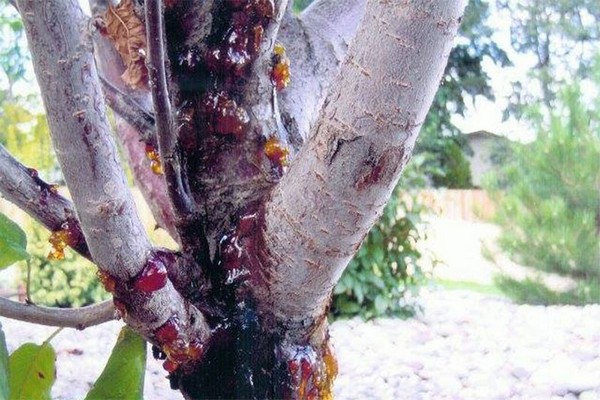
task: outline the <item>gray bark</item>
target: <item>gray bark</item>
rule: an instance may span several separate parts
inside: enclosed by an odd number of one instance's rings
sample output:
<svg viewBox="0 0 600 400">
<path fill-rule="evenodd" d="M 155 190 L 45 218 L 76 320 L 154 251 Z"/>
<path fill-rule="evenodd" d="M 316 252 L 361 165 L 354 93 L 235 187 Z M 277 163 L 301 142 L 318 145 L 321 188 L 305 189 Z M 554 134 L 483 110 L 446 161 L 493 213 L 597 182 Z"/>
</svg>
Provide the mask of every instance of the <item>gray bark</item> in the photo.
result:
<svg viewBox="0 0 600 400">
<path fill-rule="evenodd" d="M 333 80 L 337 75 L 344 59 L 349 45 L 355 35 L 364 12 L 366 0 L 321 0 L 314 3 L 298 16 L 288 13 L 282 25 L 279 39 L 285 45 L 288 55 L 291 60 L 292 79 L 288 88 L 280 94 L 281 117 L 290 134 L 294 148 L 299 149 L 308 137 L 321 109 L 328 90 Z"/>
<path fill-rule="evenodd" d="M 170 376 L 188 398 L 242 394 L 247 397 L 267 397 L 272 393 L 303 397 L 304 383 L 291 376 L 302 360 L 310 364 L 311 381 L 332 383 L 332 371 L 323 374 L 327 348 L 326 312 L 332 288 L 382 210 L 412 152 L 414 142 L 439 83 L 464 7 L 464 0 L 320 0 L 296 18 L 289 10 L 278 35 L 287 1 L 177 3 L 146 0 L 145 17 L 148 40 L 148 64 L 158 144 L 167 179 L 149 183 L 156 191 L 149 197 L 158 217 L 179 236 L 183 252 L 174 256 L 166 285 L 150 293 L 138 293 L 132 283 L 157 255 L 143 231 L 124 178 L 106 118 L 104 104 L 85 21 L 76 0 L 52 1 L 19 0 L 54 142 L 90 251 L 100 268 L 117 278 L 114 292 L 127 323 L 153 341 L 157 327 L 176 316 L 181 334 L 176 341 L 207 343 L 210 333 L 201 308 L 218 332 L 203 359 L 196 358 Z M 285 43 L 294 64 L 292 85 L 278 95 L 271 80 L 277 59 L 271 52 L 277 37 Z M 145 183 L 141 147 L 136 130 L 120 121 L 121 133 L 137 178 Z M 99 50 L 99 58 L 110 81 L 122 71 L 109 62 L 110 51 Z M 229 387 L 214 383 L 214 372 L 203 365 L 217 365 Z M 299 151 L 286 173 L 288 143 Z M 144 107 L 147 95 L 126 93 L 140 98 Z M 174 206 L 161 213 L 161 203 Z M 331 388 L 319 388 L 324 397 Z"/>
<path fill-rule="evenodd" d="M 91 50 L 91 40 L 84 36 L 87 22 L 76 1 L 54 2 L 24 1 L 18 2 L 30 45 L 35 70 L 46 110 L 54 147 L 91 251 L 99 266 L 119 278 L 128 279 L 140 272 L 151 247 L 137 213 L 121 167 L 106 115 L 106 111 Z"/>
<path fill-rule="evenodd" d="M 23 0 L 18 3 L 32 54 L 32 58 L 46 111 L 54 147 L 93 258 L 100 269 L 110 274 L 125 286 L 145 267 L 152 249 L 137 213 L 122 170 L 108 124 L 104 102 L 92 53 L 91 37 L 86 33 L 87 21 L 76 0 L 44 2 Z M 186 303 L 169 281 L 164 287 L 150 294 L 122 289 L 130 296 L 124 318 L 134 328 L 152 341 L 154 331 L 173 315 L 181 321 L 183 336 L 191 336 L 204 340 L 209 336 L 209 329 L 199 311 Z"/>
<path fill-rule="evenodd" d="M 166 183 L 163 176 L 158 176 L 152 172 L 145 154 L 145 141 L 148 135 L 140 131 L 141 127 L 135 128 L 116 115 L 117 135 L 123 147 L 137 187 L 139 188 L 155 219 L 159 226 L 167 231 L 176 242 L 180 240 L 174 225 L 174 213 L 166 189 Z M 146 91 L 129 89 L 121 78 L 125 68 L 112 43 L 105 37 L 95 32 L 93 37 L 96 62 L 101 75 L 117 89 L 131 100 L 147 111 L 152 107 L 150 96 Z M 89 0 L 90 7 L 94 15 L 105 13 L 108 6 L 106 1 Z M 156 146 L 155 121 L 153 121 L 152 132 L 152 139 L 148 142 Z"/>
<path fill-rule="evenodd" d="M 113 306 L 112 301 L 107 301 L 94 305 L 78 308 L 69 309 L 45 307 L 36 305 L 19 303 L 0 297 L 0 315 L 5 317 L 27 322 L 45 325 L 63 327 L 68 327 L 82 330 L 88 327 L 104 323 L 117 318 L 117 315 Z"/>
<path fill-rule="evenodd" d="M 324 314 L 332 288 L 382 210 L 410 156 L 416 138 L 440 81 L 464 7 L 464 1 L 448 2 L 444 0 L 399 1 L 369 1 L 364 19 L 341 70 L 326 100 L 313 136 L 303 148 L 273 193 L 266 207 L 265 242 L 268 254 L 266 263 L 273 266 L 267 293 L 260 294 L 277 320 L 302 326 Z"/>
<path fill-rule="evenodd" d="M 0 192 L 6 199 L 20 208 L 51 231 L 61 230 L 65 223 L 70 224 L 72 229 L 80 229 L 75 211 L 71 202 L 54 191 L 50 189 L 50 185 L 39 178 L 35 170 L 27 168 L 10 155 L 6 149 L 0 145 Z M 83 256 L 91 260 L 91 256 L 85 240 L 70 245 Z"/>
</svg>

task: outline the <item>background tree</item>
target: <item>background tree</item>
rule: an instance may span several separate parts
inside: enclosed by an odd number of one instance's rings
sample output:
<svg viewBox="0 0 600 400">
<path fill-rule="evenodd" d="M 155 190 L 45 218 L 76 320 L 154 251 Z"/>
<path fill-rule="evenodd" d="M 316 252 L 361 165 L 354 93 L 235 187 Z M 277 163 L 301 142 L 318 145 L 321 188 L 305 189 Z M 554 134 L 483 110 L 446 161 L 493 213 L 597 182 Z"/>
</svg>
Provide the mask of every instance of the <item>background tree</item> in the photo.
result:
<svg viewBox="0 0 600 400">
<path fill-rule="evenodd" d="M 172 383 L 188 398 L 274 397 L 329 398 L 336 365 L 328 342 L 326 315 L 332 288 L 386 203 L 409 156 L 439 82 L 463 11 L 461 1 L 364 2 L 322 0 L 311 5 L 298 19 L 286 1 L 256 0 L 224 2 L 122 1 L 118 6 L 93 1 L 94 21 L 91 25 L 75 1 L 18 0 L 16 4 L 23 19 L 55 149 L 73 205 L 1 148 L 0 155 L 0 185 L 3 195 L 49 227 L 57 254 L 69 245 L 98 265 L 100 278 L 113 297 L 114 306 L 127 325 L 156 346 L 156 356 L 163 357 Z M 105 99 L 119 115 L 116 130 L 128 155 L 137 182 L 160 223 L 179 242 L 179 252 L 152 247 L 137 216 L 104 109 Z M 36 307 L 2 302 L 0 313 L 40 322 L 82 327 L 111 317 L 111 309 L 105 305 L 59 313 Z M 50 354 L 47 342 L 40 348 L 18 349 L 10 365 L 19 365 L 33 350 Z M 7 222 L 6 226 L 15 248 L 24 242 L 17 230 Z M 289 58 L 295 63 L 294 80 L 289 81 Z"/>
<path fill-rule="evenodd" d="M 528 77 L 537 87 L 533 87 L 527 82 L 513 82 L 514 91 L 506 112 L 519 116 L 527 105 L 542 100 L 548 109 L 552 107 L 555 97 L 564 85 L 577 77 L 582 78 L 589 77 L 600 37 L 600 5 L 595 0 L 563 0 L 549 3 L 542 0 L 498 0 L 499 7 L 507 12 L 511 19 L 511 40 L 513 49 L 519 53 L 533 57 L 534 63 Z"/>
<path fill-rule="evenodd" d="M 581 304 L 600 302 L 600 237 L 600 124 L 600 110 L 598 101 L 586 103 L 579 84 L 573 83 L 559 92 L 554 109 L 545 110 L 543 105 L 529 108 L 530 119 L 536 128 L 537 137 L 535 141 L 526 145 L 514 144 L 513 151 L 499 170 L 489 178 L 487 185 L 498 209 L 495 221 L 503 228 L 498 245 L 518 262 L 539 271 L 553 273 L 572 278 L 576 285 L 561 293 L 556 292 L 549 288 L 539 279 L 529 279 L 522 281 L 509 277 L 500 277 L 499 286 L 520 301 L 532 303 L 564 303 Z M 549 120 L 540 116 L 550 114 Z"/>
<path fill-rule="evenodd" d="M 471 0 L 467 5 L 464 18 L 460 28 L 456 46 L 452 49 L 440 88 L 436 94 L 430 112 L 427 117 L 415 150 L 416 154 L 424 154 L 427 160 L 425 166 L 432 184 L 436 187 L 459 188 L 471 188 L 470 165 L 464 154 L 470 154 L 471 150 L 458 129 L 451 121 L 452 114 L 464 115 L 467 104 L 479 95 L 493 101 L 495 97 L 489 82 L 490 78 L 483 67 L 486 60 L 503 67 L 510 66 L 510 61 L 506 53 L 492 39 L 493 30 L 488 24 L 490 13 L 490 2 L 479 0 Z"/>
</svg>

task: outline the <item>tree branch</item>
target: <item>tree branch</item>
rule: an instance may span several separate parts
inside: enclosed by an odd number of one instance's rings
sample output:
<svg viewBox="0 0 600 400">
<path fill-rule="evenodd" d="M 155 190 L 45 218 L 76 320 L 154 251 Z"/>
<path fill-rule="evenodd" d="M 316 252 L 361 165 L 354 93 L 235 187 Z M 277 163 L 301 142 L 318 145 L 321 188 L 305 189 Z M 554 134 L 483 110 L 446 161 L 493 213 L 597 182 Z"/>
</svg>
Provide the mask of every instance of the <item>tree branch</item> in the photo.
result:
<svg viewBox="0 0 600 400">
<path fill-rule="evenodd" d="M 294 147 L 298 150 L 308 137 L 316 120 L 332 81 L 337 75 L 350 43 L 354 36 L 364 13 L 366 0 L 320 0 L 313 3 L 299 16 L 288 13 L 282 25 L 279 38 L 285 46 L 291 61 L 292 77 L 289 87 L 280 94 L 280 106 L 284 123 L 291 135 Z"/>
<path fill-rule="evenodd" d="M 116 123 L 118 136 L 124 148 L 136 185 L 140 190 L 152 213 L 159 226 L 167 230 L 174 239 L 179 242 L 179 236 L 175 228 L 174 212 L 167 192 L 166 183 L 163 176 L 157 175 L 151 171 L 149 161 L 147 160 L 145 143 L 140 142 L 141 133 L 123 120 L 117 114 Z M 146 110 L 152 107 L 150 94 L 145 90 L 132 90 L 124 83 L 121 77 L 125 69 L 121 59 L 112 43 L 105 37 L 95 31 L 93 35 L 96 62 L 101 75 L 105 77 L 119 91 Z M 106 13 L 108 6 L 108 0 L 90 0 L 89 3 L 94 17 Z M 152 134 L 154 138 L 151 144 L 157 149 L 154 116 L 153 121 Z"/>
<path fill-rule="evenodd" d="M 71 309 L 46 307 L 16 302 L 0 297 L 0 316 L 26 322 L 50 326 L 74 328 L 81 330 L 93 326 L 117 319 L 117 316 L 112 301 L 107 301 L 93 305 L 84 307 Z"/>
<path fill-rule="evenodd" d="M 119 134 L 119 138 L 123 146 L 136 185 L 140 190 L 144 198 L 149 206 L 156 221 L 159 226 L 167 231 L 176 242 L 180 243 L 179 235 L 176 228 L 175 219 L 173 208 L 168 196 L 165 180 L 163 176 L 155 174 L 150 167 L 145 151 L 146 144 L 139 140 L 139 131 L 119 117 L 116 122 L 116 128 Z"/>
<path fill-rule="evenodd" d="M 25 167 L 9 154 L 6 149 L 0 145 L 0 192 L 6 199 L 20 208 L 51 231 L 55 232 L 64 228 L 67 224 L 75 232 L 81 232 L 75 211 L 70 201 L 59 195 L 53 187 L 39 178 L 36 170 Z M 91 260 L 91 256 L 83 235 L 78 235 L 79 240 L 68 244 L 75 250 L 83 256 Z"/>
<path fill-rule="evenodd" d="M 181 227 L 190 225 L 195 218 L 195 209 L 186 175 L 182 171 L 183 162 L 177 144 L 177 137 L 173 121 L 167 81 L 167 75 L 165 63 L 165 56 L 166 52 L 163 13 L 163 5 L 161 0 L 146 0 L 145 12 L 148 53 L 147 65 L 151 91 L 155 111 L 157 140 L 164 171 L 167 189 L 175 214 L 175 224 L 184 250 L 193 249 L 205 246 L 198 246 L 198 233 L 195 228 L 193 232 Z"/>
<path fill-rule="evenodd" d="M 100 268 L 120 278 L 128 279 L 139 272 L 150 249 L 149 242 L 139 219 L 121 167 L 106 115 L 103 98 L 91 50 L 90 38 L 81 36 L 87 26 L 87 20 L 75 0 L 60 2 L 40 2 L 29 0 L 18 0 L 19 6 L 30 45 L 34 67 L 43 98 L 54 147 L 92 254 Z M 126 245 L 121 238 L 133 238 Z"/>
<path fill-rule="evenodd" d="M 121 91 L 104 78 L 100 77 L 101 82 L 107 104 L 115 113 L 126 121 L 131 126 L 138 131 L 140 140 L 151 145 L 156 146 L 155 127 L 155 120 L 153 115 L 147 111 L 131 97 Z"/>
<path fill-rule="evenodd" d="M 156 341 L 155 331 L 171 317 L 179 320 L 181 341 L 188 344 L 192 337 L 204 344 L 210 334 L 210 330 L 202 314 L 193 306 L 186 303 L 169 279 L 163 280 L 165 269 L 177 262 L 174 256 L 160 256 L 152 248 L 139 218 L 123 172 L 119 163 L 118 153 L 110 132 L 98 76 L 91 51 L 92 47 L 90 34 L 82 35 L 87 29 L 87 20 L 76 0 L 41 2 L 34 0 L 18 0 L 31 51 L 34 68 L 40 87 L 52 136 L 53 144 L 74 203 L 92 256 L 103 273 L 106 286 L 123 306 L 120 310 L 126 322 L 148 339 Z M 154 283 L 160 277 L 159 286 L 142 285 L 145 274 L 153 274 Z"/>
<path fill-rule="evenodd" d="M 403 168 L 410 157 L 416 137 L 439 84 L 464 8 L 464 0 L 390 1 L 384 2 L 370 0 L 358 34 L 351 46 L 340 73 L 327 97 L 313 136 L 303 148 L 273 193 L 266 210 L 264 239 L 268 254 L 264 263 L 274 266 L 267 284 L 266 302 L 274 307 L 275 319 L 301 327 L 324 314 L 332 288 L 387 202 Z"/>
</svg>

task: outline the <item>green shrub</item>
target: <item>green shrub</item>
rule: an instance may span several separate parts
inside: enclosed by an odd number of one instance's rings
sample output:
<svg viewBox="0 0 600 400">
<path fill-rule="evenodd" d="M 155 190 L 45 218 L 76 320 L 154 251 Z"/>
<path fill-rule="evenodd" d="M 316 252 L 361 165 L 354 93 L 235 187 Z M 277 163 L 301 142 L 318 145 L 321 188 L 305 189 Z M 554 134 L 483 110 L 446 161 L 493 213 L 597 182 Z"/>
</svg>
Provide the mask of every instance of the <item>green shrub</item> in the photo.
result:
<svg viewBox="0 0 600 400">
<path fill-rule="evenodd" d="M 526 145 L 516 145 L 510 161 L 496 174 L 489 179 L 486 185 L 497 203 L 496 222 L 503 228 L 498 245 L 516 261 L 539 271 L 554 273 L 574 279 L 578 285 L 571 293 L 552 295 L 550 289 L 541 287 L 542 283 L 532 280 L 526 281 L 509 292 L 513 294 L 523 292 L 523 296 L 517 296 L 517 300 L 525 300 L 536 296 L 549 303 L 580 303 L 599 302 L 600 266 L 600 106 L 589 108 L 581 102 L 582 94 L 576 85 L 562 91 L 559 105 L 544 119 L 539 112 L 533 120 L 538 134 L 536 141 Z M 506 288 L 518 283 L 505 279 L 502 286 Z"/>
<path fill-rule="evenodd" d="M 49 233 L 37 224 L 31 224 L 26 227 L 28 240 L 28 251 L 31 255 L 31 269 L 30 292 L 33 303 L 58 307 L 80 307 L 101 301 L 110 297 L 96 278 L 96 267 L 90 262 L 69 248 L 65 250 L 65 260 L 59 261 L 51 261 L 46 258 L 52 247 L 48 242 Z M 27 266 L 22 262 L 21 275 L 21 281 L 27 281 Z"/>
<path fill-rule="evenodd" d="M 419 263 L 422 255 L 416 246 L 417 242 L 425 238 L 425 226 L 421 216 L 430 209 L 419 201 L 414 190 L 403 189 L 421 187 L 425 185 L 425 175 L 420 168 L 425 164 L 425 155 L 414 157 L 406 170 L 400 183 L 395 190 L 380 219 L 370 232 L 356 255 L 347 268 L 334 291 L 331 315 L 335 318 L 346 318 L 358 315 L 365 319 L 383 316 L 409 316 L 414 314 L 416 305 L 411 303 L 409 298 L 418 294 L 420 285 L 424 282 L 426 277 Z"/>
<path fill-rule="evenodd" d="M 441 173 L 432 175 L 433 182 L 435 187 L 443 187 L 451 189 L 463 189 L 472 188 L 470 163 L 466 157 L 460 145 L 454 140 L 448 139 L 445 146 L 441 147 L 437 156 L 439 159 Z"/>
</svg>

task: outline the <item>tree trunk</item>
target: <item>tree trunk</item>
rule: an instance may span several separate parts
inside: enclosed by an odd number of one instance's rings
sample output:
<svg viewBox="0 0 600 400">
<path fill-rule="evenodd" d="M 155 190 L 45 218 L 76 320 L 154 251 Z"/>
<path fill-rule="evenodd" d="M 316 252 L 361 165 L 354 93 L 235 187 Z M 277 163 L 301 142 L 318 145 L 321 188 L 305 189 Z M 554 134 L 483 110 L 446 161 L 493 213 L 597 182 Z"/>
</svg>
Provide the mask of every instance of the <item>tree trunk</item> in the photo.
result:
<svg viewBox="0 0 600 400">
<path fill-rule="evenodd" d="M 124 0 L 116 7 L 105 1 L 91 1 L 95 24 L 88 24 L 76 1 L 17 0 L 31 48 L 57 154 L 73 199 L 83 237 L 73 246 L 89 250 L 122 318 L 154 345 L 155 356 L 164 359 L 172 386 L 189 398 L 330 398 L 337 367 L 328 336 L 327 315 L 332 289 L 386 203 L 410 155 L 419 130 L 440 81 L 465 2 L 458 0 L 319 0 L 297 17 L 286 0 L 185 1 L 181 0 Z M 106 119 L 98 72 L 104 79 L 105 97 L 118 114 L 117 128 L 135 176 L 160 225 L 172 234 L 181 247 L 178 253 L 152 247 L 139 223 Z M 94 36 L 96 62 L 92 59 L 90 36 Z M 65 229 L 64 225 L 53 223 L 52 230 Z"/>
</svg>

